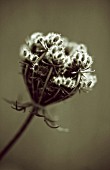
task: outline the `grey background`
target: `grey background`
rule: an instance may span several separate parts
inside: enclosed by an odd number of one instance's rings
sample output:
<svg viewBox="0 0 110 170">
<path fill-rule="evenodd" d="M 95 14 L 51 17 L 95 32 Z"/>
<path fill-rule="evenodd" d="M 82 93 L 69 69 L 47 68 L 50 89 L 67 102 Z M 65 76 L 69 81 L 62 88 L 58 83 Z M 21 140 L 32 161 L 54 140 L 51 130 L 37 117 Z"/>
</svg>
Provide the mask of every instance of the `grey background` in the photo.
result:
<svg viewBox="0 0 110 170">
<path fill-rule="evenodd" d="M 1 170 L 56 170 L 106 170 L 110 170 L 110 101 L 109 103 L 110 95 L 110 65 L 109 67 L 110 59 L 110 26 L 109 17 L 110 13 L 109 8 L 110 3 L 106 0 L 81 0 L 77 1 L 49 0 L 40 1 L 18 0 L 1 0 L 0 3 L 0 149 L 3 148 L 16 132 L 22 124 L 28 115 L 28 111 L 24 114 L 11 109 L 9 105 L 2 100 L 2 96 L 15 101 L 18 96 L 22 96 L 22 101 L 29 101 L 29 96 L 27 93 L 26 88 L 21 76 L 17 73 L 20 71 L 19 58 L 19 49 L 27 35 L 38 31 L 46 33 L 51 32 L 57 32 L 67 37 L 71 40 L 79 43 L 81 42 L 87 45 L 89 53 L 94 57 L 94 67 L 98 78 L 98 82 L 93 91 L 88 94 L 83 93 L 77 94 L 67 101 L 52 106 L 47 108 L 50 113 L 57 115 L 59 115 L 61 125 L 70 129 L 70 133 L 60 133 L 55 130 L 49 128 L 44 124 L 43 120 L 35 117 L 22 137 L 3 160 L 0 165 Z"/>
</svg>

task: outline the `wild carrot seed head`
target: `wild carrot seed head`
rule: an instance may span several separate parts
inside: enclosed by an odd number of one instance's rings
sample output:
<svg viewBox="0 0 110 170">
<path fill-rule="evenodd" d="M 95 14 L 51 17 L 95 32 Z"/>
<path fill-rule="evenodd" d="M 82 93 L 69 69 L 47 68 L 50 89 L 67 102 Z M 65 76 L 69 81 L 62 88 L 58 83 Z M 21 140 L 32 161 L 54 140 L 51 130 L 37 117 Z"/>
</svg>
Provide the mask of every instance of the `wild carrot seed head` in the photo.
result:
<svg viewBox="0 0 110 170">
<path fill-rule="evenodd" d="M 60 34 L 54 33 L 49 33 L 46 35 L 42 35 L 44 34 L 39 32 L 33 34 L 26 39 L 26 43 L 22 46 L 20 52 L 22 63 L 22 71 L 25 82 L 27 86 L 32 99 L 34 102 L 39 103 L 42 105 L 46 105 L 64 100 L 75 94 L 79 89 L 85 91 L 91 90 L 95 84 L 97 80 L 95 75 L 92 75 L 91 67 L 92 67 L 93 62 L 92 57 L 88 54 L 87 49 L 87 47 L 83 44 L 78 44 L 73 42 L 69 42 L 67 38 L 62 37 Z"/>
</svg>

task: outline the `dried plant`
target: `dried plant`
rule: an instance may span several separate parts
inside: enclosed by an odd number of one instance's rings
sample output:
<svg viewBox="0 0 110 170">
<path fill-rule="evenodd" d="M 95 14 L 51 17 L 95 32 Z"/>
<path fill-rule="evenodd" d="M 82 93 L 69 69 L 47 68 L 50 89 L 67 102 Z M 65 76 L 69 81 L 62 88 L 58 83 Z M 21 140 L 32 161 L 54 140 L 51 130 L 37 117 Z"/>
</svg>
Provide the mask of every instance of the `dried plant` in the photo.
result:
<svg viewBox="0 0 110 170">
<path fill-rule="evenodd" d="M 0 158 L 2 158 L 21 135 L 31 120 L 35 115 L 43 118 L 47 125 L 52 128 L 55 128 L 60 131 L 67 131 L 69 130 L 58 125 L 56 120 L 46 111 L 45 106 L 55 103 L 60 102 L 74 95 L 78 91 L 82 91 L 87 92 L 91 90 L 97 81 L 96 76 L 92 74 L 92 66 L 93 62 L 92 57 L 88 54 L 86 46 L 83 44 L 78 44 L 73 42 L 69 42 L 67 38 L 63 37 L 59 34 L 55 33 L 48 33 L 46 36 L 39 32 L 37 32 L 28 37 L 25 42 L 22 46 L 20 50 L 22 74 L 29 93 L 31 98 L 31 102 L 24 103 L 16 102 L 5 99 L 8 103 L 12 104 L 12 108 L 13 108 L 19 111 L 26 110 L 27 106 L 32 108 L 29 116 L 19 131 L 8 145 L 2 150 Z M 43 112 L 39 112 L 39 110 L 42 111 Z"/>
</svg>

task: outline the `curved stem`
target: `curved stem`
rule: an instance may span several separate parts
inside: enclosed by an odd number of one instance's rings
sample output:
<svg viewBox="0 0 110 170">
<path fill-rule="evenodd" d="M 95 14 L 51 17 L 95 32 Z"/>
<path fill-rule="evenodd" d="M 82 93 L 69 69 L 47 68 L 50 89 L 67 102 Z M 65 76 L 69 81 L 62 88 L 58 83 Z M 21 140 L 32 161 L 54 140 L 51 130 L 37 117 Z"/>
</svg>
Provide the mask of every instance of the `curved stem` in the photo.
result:
<svg viewBox="0 0 110 170">
<path fill-rule="evenodd" d="M 21 136 L 31 121 L 34 116 L 34 111 L 36 111 L 37 113 L 38 107 L 34 107 L 36 108 L 33 108 L 31 112 L 27 118 L 24 123 L 15 135 L 11 140 L 4 148 L 0 153 L 0 160 L 2 160 L 2 159 L 8 152 L 11 148 L 17 141 Z M 42 99 L 44 92 L 45 89 L 48 81 L 51 75 L 53 68 L 51 67 L 49 71 L 48 75 L 44 84 L 44 85 L 41 95 L 39 99 L 38 105 L 40 105 L 40 103 Z"/>
<path fill-rule="evenodd" d="M 31 121 L 34 116 L 33 111 L 35 110 L 33 109 L 27 118 L 22 126 L 15 135 L 12 139 L 4 148 L 0 153 L 0 160 L 2 160 L 2 159 L 8 152 L 11 148 L 21 136 Z"/>
</svg>

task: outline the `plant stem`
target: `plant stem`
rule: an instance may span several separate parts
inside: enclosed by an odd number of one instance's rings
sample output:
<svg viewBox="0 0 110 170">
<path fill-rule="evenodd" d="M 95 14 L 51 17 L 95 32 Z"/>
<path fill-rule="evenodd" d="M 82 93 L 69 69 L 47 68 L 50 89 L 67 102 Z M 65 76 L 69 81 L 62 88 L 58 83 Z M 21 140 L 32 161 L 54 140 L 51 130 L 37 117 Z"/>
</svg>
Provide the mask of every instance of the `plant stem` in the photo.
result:
<svg viewBox="0 0 110 170">
<path fill-rule="evenodd" d="M 11 140 L 10 142 L 9 140 L 9 142 L 0 153 L 0 160 L 2 160 L 2 159 L 8 152 L 11 148 L 17 141 L 21 136 L 31 121 L 35 114 L 34 113 L 35 110 L 37 112 L 38 111 L 38 107 L 36 107 L 36 110 L 34 107 L 27 118 L 24 123 L 15 135 Z M 48 75 L 44 84 L 44 85 L 41 95 L 39 99 L 38 105 L 39 105 L 43 97 L 44 92 L 48 81 L 52 73 L 53 68 L 51 67 L 49 71 Z"/>
<path fill-rule="evenodd" d="M 42 92 L 40 96 L 38 104 L 39 103 L 40 103 L 43 97 L 44 92 L 47 85 L 49 79 L 52 73 L 53 69 L 53 67 L 51 67 L 48 74 L 44 84 Z"/>
<path fill-rule="evenodd" d="M 29 124 L 33 118 L 34 116 L 33 111 L 34 111 L 33 109 L 27 118 L 24 123 L 15 135 L 4 148 L 0 153 L 0 159 L 1 161 L 3 157 L 8 153 L 11 148 L 21 136 Z"/>
</svg>

